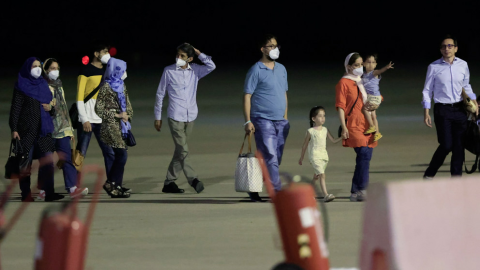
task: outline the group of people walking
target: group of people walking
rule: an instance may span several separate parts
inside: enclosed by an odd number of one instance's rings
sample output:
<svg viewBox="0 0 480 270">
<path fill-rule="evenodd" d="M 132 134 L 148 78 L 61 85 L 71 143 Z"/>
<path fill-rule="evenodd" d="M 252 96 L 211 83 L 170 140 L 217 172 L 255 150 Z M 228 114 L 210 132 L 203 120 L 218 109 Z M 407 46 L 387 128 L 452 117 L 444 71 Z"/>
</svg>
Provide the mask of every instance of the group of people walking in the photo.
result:
<svg viewBox="0 0 480 270">
<path fill-rule="evenodd" d="M 27 59 L 18 75 L 18 80 L 15 85 L 11 107 L 9 123 L 12 133 L 12 140 L 17 140 L 20 149 L 14 149 L 18 153 L 21 148 L 22 154 L 18 155 L 20 167 L 19 181 L 22 201 L 33 201 L 30 186 L 30 178 L 32 161 L 37 158 L 40 162 L 37 187 L 40 191 L 37 200 L 52 201 L 63 199 L 65 196 L 54 192 L 54 170 L 53 151 L 57 152 L 59 159 L 57 165 L 63 172 L 66 190 L 71 198 L 88 194 L 88 188 L 77 186 L 77 178 L 93 132 L 103 152 L 107 177 L 104 189 L 113 198 L 128 198 L 131 190 L 122 186 L 124 168 L 127 160 L 127 147 L 124 141 L 131 128 L 130 122 L 133 112 L 123 80 L 126 78 L 126 62 L 113 58 L 108 59 L 107 46 L 99 45 L 94 51 L 92 60 L 81 72 L 78 78 L 77 102 L 74 108 L 78 111 L 78 119 L 71 119 L 60 77 L 60 64 L 55 58 L 49 58 L 42 63 L 40 59 L 33 57 Z M 74 129 L 77 129 L 78 142 L 72 151 L 70 144 L 74 139 Z"/>
<path fill-rule="evenodd" d="M 55 59 L 49 59 L 42 65 L 39 59 L 32 57 L 25 61 L 19 74 L 13 93 L 9 122 L 13 140 L 18 140 L 17 146 L 22 150 L 21 161 L 19 159 L 20 185 L 22 200 L 33 201 L 30 189 L 30 172 L 33 158 L 41 159 L 41 165 L 39 169 L 38 186 L 40 190 L 38 200 L 52 201 L 62 199 L 64 196 L 54 192 L 54 181 L 53 177 L 54 167 L 52 154 L 56 149 L 60 159 L 59 165 L 63 168 L 65 187 L 72 197 L 88 193 L 87 188 L 77 188 L 76 183 L 77 172 L 71 161 L 71 155 L 70 140 L 73 136 L 73 129 L 68 114 L 61 82 L 59 78 L 59 66 Z"/>
<path fill-rule="evenodd" d="M 98 43 L 92 50 L 92 59 L 83 69 L 78 78 L 77 101 L 78 118 L 70 119 L 59 74 L 60 67 L 57 60 L 50 58 L 42 62 L 34 57 L 27 59 L 20 72 L 14 91 L 10 116 L 11 139 L 17 139 L 27 155 L 21 163 L 20 185 L 23 200 L 33 200 L 30 194 L 30 167 L 34 158 L 41 159 L 38 184 L 40 191 L 39 199 L 49 201 L 64 198 L 53 191 L 53 152 L 57 151 L 60 161 L 58 166 L 63 169 L 66 188 L 71 197 L 88 194 L 88 189 L 77 186 L 76 180 L 81 161 L 85 158 L 92 134 L 94 134 L 103 154 L 107 178 L 103 189 L 113 198 L 128 198 L 132 190 L 123 186 L 123 174 L 128 155 L 128 139 L 131 134 L 133 110 L 124 81 L 127 77 L 127 66 L 125 62 L 109 55 L 107 46 Z M 345 73 L 336 86 L 335 106 L 340 120 L 339 138 L 335 138 L 324 126 L 326 115 L 324 107 L 316 106 L 311 109 L 309 115 L 310 128 L 307 130 L 299 162 L 301 166 L 307 149 L 310 162 L 314 169 L 314 182 L 319 179 L 325 202 L 332 201 L 336 197 L 326 191 L 325 172 L 328 162 L 326 147 L 327 137 L 334 143 L 341 140 L 344 147 L 353 148 L 357 155 L 355 170 L 352 181 L 350 201 L 365 201 L 369 178 L 369 167 L 373 152 L 381 136 L 375 112 L 383 100 L 379 88 L 380 75 L 394 66 L 391 62 L 380 70 L 376 69 L 377 56 L 373 54 L 362 56 L 357 53 L 350 53 L 344 61 Z M 244 86 L 243 111 L 245 119 L 244 127 L 245 133 L 254 133 L 257 149 L 261 152 L 275 190 L 279 191 L 281 187 L 279 168 L 290 127 L 288 120 L 288 84 L 286 67 L 276 61 L 280 55 L 280 48 L 274 35 L 266 35 L 257 44 L 262 58 L 248 70 Z M 165 67 L 157 90 L 154 111 L 154 128 L 161 132 L 163 101 L 168 94 L 167 120 L 175 147 L 173 157 L 168 167 L 162 192 L 167 193 L 184 193 L 175 182 L 182 171 L 190 185 L 198 194 L 205 189 L 190 161 L 188 144 L 198 113 L 196 98 L 198 81 L 217 68 L 211 58 L 189 44 L 185 43 L 177 47 L 176 63 Z M 431 128 L 430 109 L 432 96 L 435 103 L 434 113 L 439 145 L 425 174 L 424 179 L 433 178 L 449 152 L 453 152 L 451 170 L 452 176 L 461 176 L 464 158 L 463 137 L 466 128 L 467 116 L 462 107 L 462 91 L 474 101 L 477 107 L 476 98 L 469 83 L 469 70 L 466 62 L 454 56 L 458 49 L 456 39 L 449 36 L 442 40 L 440 48 L 443 57 L 429 65 L 423 96 L 423 103 L 425 110 L 425 124 Z M 77 143 L 72 154 L 70 143 L 77 128 Z M 249 193 L 251 201 L 263 201 L 258 193 Z M 196 55 L 203 65 L 191 63 Z"/>
</svg>

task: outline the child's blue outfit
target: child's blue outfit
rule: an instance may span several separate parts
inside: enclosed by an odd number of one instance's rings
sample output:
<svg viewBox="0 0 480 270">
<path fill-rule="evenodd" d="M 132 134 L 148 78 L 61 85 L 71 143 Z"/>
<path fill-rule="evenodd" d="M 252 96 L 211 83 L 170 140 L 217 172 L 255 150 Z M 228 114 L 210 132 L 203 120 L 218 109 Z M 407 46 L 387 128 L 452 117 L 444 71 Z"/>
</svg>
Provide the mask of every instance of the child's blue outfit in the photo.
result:
<svg viewBox="0 0 480 270">
<path fill-rule="evenodd" d="M 381 79 L 381 78 L 380 74 L 377 79 L 373 74 L 374 70 L 362 76 L 362 82 L 366 91 L 367 95 L 367 102 L 364 104 L 369 104 L 376 108 L 380 105 L 382 100 L 381 95 L 379 88 L 379 83 Z"/>
</svg>

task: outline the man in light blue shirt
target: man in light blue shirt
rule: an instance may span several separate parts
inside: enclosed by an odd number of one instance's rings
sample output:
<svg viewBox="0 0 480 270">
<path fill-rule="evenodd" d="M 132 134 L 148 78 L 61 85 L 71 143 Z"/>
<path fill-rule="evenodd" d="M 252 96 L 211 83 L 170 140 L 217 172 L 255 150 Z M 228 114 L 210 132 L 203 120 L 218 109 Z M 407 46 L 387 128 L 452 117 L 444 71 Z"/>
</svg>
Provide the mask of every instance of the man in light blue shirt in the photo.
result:
<svg viewBox="0 0 480 270">
<path fill-rule="evenodd" d="M 463 171 L 462 166 L 465 156 L 464 152 L 463 139 L 467 124 L 467 115 L 463 105 L 462 88 L 468 97 L 476 103 L 476 96 L 473 92 L 469 83 L 470 75 L 467 63 L 454 55 L 458 51 L 457 40 L 447 35 L 442 42 L 440 48 L 443 57 L 429 65 L 423 93 L 424 121 L 428 127 L 432 127 L 429 111 L 431 108 L 431 100 L 433 95 L 434 104 L 434 117 L 439 145 L 424 175 L 424 179 L 432 179 L 443 164 L 447 155 L 452 152 L 450 171 L 452 176 L 461 176 Z M 476 113 L 478 116 L 478 105 Z"/>
<path fill-rule="evenodd" d="M 163 100 L 167 92 L 170 100 L 167 112 L 168 118 L 168 122 L 175 145 L 175 151 L 167 172 L 166 178 L 162 192 L 169 193 L 183 193 L 184 189 L 179 189 L 175 182 L 178 177 L 178 173 L 183 171 L 190 185 L 199 193 L 204 189 L 203 183 L 197 179 L 197 175 L 190 164 L 187 140 L 190 136 L 193 129 L 194 120 L 197 118 L 198 112 L 196 97 L 198 81 L 213 71 L 216 67 L 210 57 L 202 53 L 189 44 L 185 43 L 177 47 L 177 53 L 176 64 L 165 67 L 157 90 L 155 107 L 154 111 L 155 115 L 155 120 L 154 124 L 157 131 L 160 131 L 162 126 L 162 112 Z M 195 53 L 205 65 L 199 65 L 191 63 Z"/>
<path fill-rule="evenodd" d="M 259 45 L 262 54 L 262 58 L 250 68 L 247 74 L 244 87 L 244 104 L 245 130 L 247 133 L 254 132 L 257 149 L 260 151 L 264 159 L 270 175 L 271 181 L 276 191 L 281 190 L 281 184 L 279 176 L 279 167 L 282 158 L 285 142 L 289 132 L 290 127 L 287 116 L 288 106 L 287 93 L 288 89 L 287 74 L 285 67 L 281 64 L 275 61 L 279 56 L 279 51 L 280 47 L 277 43 L 276 37 L 272 35 L 266 35 L 261 41 Z M 253 201 L 263 201 L 257 193 L 249 193 L 250 196 Z"/>
</svg>

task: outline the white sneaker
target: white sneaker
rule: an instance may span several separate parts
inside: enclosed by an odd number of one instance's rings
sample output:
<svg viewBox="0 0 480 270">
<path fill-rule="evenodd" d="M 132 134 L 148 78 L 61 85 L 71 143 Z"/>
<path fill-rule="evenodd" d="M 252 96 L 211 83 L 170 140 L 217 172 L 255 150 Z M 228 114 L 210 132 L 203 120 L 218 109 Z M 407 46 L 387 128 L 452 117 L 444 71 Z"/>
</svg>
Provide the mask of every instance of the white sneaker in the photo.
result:
<svg viewBox="0 0 480 270">
<path fill-rule="evenodd" d="M 367 194 L 366 190 L 360 190 L 362 191 L 358 191 L 357 194 L 357 201 L 365 201 L 366 199 Z"/>
<path fill-rule="evenodd" d="M 69 194 L 71 199 L 75 198 L 79 196 L 82 197 L 88 194 L 89 191 L 88 188 L 76 188 L 75 191 Z"/>
<path fill-rule="evenodd" d="M 351 202 L 355 202 L 358 201 L 358 194 L 356 193 L 351 193 L 350 200 Z"/>
<path fill-rule="evenodd" d="M 433 180 L 433 177 L 428 176 L 424 176 L 423 179 L 426 180 Z"/>
<path fill-rule="evenodd" d="M 45 201 L 45 196 L 46 194 L 44 190 L 40 190 L 40 191 L 36 199 L 36 200 L 41 201 Z"/>
</svg>

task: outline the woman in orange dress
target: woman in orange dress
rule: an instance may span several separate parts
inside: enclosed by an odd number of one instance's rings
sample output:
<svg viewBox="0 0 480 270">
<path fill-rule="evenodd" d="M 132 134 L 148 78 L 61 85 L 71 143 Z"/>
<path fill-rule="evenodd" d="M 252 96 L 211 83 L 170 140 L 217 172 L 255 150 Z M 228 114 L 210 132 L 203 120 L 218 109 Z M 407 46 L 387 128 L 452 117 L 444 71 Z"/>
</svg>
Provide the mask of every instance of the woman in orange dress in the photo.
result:
<svg viewBox="0 0 480 270">
<path fill-rule="evenodd" d="M 361 81 L 361 76 L 363 73 L 363 60 L 358 53 L 350 53 L 345 60 L 345 67 L 346 73 L 336 85 L 336 106 L 341 123 L 342 130 L 343 146 L 354 148 L 357 155 L 354 175 L 352 181 L 350 201 L 361 201 L 365 200 L 367 187 L 369 182 L 369 169 L 373 148 L 377 146 L 377 142 L 373 142 L 374 137 L 370 134 L 364 135 L 365 131 L 369 126 L 362 112 L 367 95 Z"/>
</svg>

